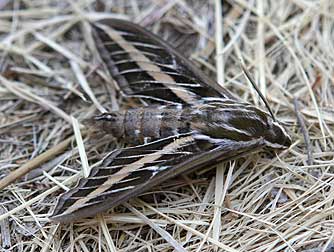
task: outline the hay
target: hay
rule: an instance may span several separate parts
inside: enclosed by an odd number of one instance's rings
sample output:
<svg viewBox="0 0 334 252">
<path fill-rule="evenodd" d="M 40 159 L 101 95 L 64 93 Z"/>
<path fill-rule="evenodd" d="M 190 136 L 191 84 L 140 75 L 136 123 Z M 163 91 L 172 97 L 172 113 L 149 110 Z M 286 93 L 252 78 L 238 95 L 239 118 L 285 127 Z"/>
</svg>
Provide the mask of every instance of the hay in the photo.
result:
<svg viewBox="0 0 334 252">
<path fill-rule="evenodd" d="M 2 0 L 0 4 L 0 179 L 7 178 L 7 187 L 0 192 L 0 248 L 10 251 L 210 251 L 332 251 L 334 236 L 333 232 L 334 126 L 334 43 L 334 2 L 299 0 L 265 1 L 259 0 L 250 1 L 238 0 L 225 1 L 222 7 L 219 2 L 188 0 L 140 0 L 88 1 Z M 79 121 L 99 111 L 134 106 L 121 100 L 115 85 L 100 63 L 90 31 L 89 22 L 106 17 L 128 18 L 147 27 L 169 41 L 187 55 L 207 73 L 240 97 L 261 106 L 261 101 L 241 73 L 239 58 L 243 59 L 278 118 L 289 128 L 293 141 L 291 148 L 275 155 L 268 153 L 260 153 L 228 163 L 218 165 L 217 172 L 207 169 L 166 182 L 140 197 L 94 218 L 69 225 L 59 225 L 48 221 L 58 195 L 72 186 L 85 171 L 95 166 L 104 155 L 119 146 L 109 138 L 94 137 L 81 129 L 78 123 L 72 125 L 71 115 Z M 223 9 L 223 16 L 219 15 L 215 14 L 215 7 Z M 222 17 L 224 26 L 214 26 Z M 76 130 L 79 152 L 74 136 L 73 126 Z M 96 8 L 106 10 L 98 13 Z M 34 171 L 23 176 L 28 170 Z"/>
</svg>

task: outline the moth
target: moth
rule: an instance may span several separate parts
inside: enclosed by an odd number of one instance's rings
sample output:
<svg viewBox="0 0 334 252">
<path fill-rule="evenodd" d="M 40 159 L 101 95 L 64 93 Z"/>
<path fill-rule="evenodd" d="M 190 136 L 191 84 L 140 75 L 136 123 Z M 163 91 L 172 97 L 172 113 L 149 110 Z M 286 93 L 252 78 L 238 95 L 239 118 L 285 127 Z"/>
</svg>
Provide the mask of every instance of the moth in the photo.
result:
<svg viewBox="0 0 334 252">
<path fill-rule="evenodd" d="M 124 96 L 141 98 L 146 103 L 143 107 L 101 114 L 93 118 L 95 127 L 135 146 L 116 150 L 105 157 L 99 167 L 93 168 L 89 177 L 80 179 L 77 186 L 61 195 L 50 220 L 60 222 L 71 222 L 78 219 L 95 215 L 116 206 L 173 177 L 221 162 L 233 159 L 263 149 L 278 150 L 288 148 L 291 144 L 290 137 L 282 126 L 273 116 L 259 108 L 237 98 L 224 88 L 208 77 L 192 63 L 170 45 L 156 35 L 133 23 L 124 20 L 106 19 L 92 25 L 93 35 L 101 58 L 119 87 Z"/>
</svg>

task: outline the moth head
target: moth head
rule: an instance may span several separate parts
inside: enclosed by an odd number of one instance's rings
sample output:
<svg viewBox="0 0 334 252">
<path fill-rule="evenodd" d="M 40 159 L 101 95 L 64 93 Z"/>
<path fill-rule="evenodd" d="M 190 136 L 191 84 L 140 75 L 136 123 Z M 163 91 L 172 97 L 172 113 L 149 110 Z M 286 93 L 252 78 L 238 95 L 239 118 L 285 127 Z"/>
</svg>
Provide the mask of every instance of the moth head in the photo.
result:
<svg viewBox="0 0 334 252">
<path fill-rule="evenodd" d="M 289 147 L 292 143 L 291 137 L 289 135 L 284 127 L 278 122 L 271 119 L 271 121 L 269 118 L 268 123 L 269 129 L 268 127 L 267 132 L 264 136 L 265 142 L 267 147 L 271 149 L 285 149 Z"/>
<path fill-rule="evenodd" d="M 267 149 L 285 149 L 289 147 L 292 142 L 290 137 L 285 128 L 270 114 L 254 106 L 247 106 L 247 108 L 242 109 L 238 112 L 240 120 L 236 120 L 231 118 L 229 121 L 231 123 L 236 123 L 235 127 L 239 126 L 241 130 L 243 130 L 247 134 L 253 139 L 263 138 Z"/>
<path fill-rule="evenodd" d="M 113 135 L 114 137 L 118 137 L 122 136 L 124 132 L 123 121 L 124 114 L 121 112 L 115 111 L 117 112 L 104 113 L 85 120 L 84 123 L 85 124 L 89 127 L 94 129 L 95 130 L 105 132 L 105 133 Z"/>
<path fill-rule="evenodd" d="M 265 118 L 264 122 L 265 122 L 267 126 L 265 127 L 264 134 L 264 139 L 266 144 L 268 148 L 277 149 L 283 149 L 288 148 L 291 144 L 292 142 L 290 137 L 286 131 L 281 124 L 277 122 L 273 113 L 267 101 L 255 83 L 255 82 L 249 73 L 241 59 L 241 67 L 243 71 L 243 72 L 248 80 L 254 88 L 264 103 L 270 115 L 262 117 Z M 258 109 L 257 110 L 259 111 L 255 112 L 258 114 L 263 113 L 267 114 L 266 113 Z"/>
</svg>

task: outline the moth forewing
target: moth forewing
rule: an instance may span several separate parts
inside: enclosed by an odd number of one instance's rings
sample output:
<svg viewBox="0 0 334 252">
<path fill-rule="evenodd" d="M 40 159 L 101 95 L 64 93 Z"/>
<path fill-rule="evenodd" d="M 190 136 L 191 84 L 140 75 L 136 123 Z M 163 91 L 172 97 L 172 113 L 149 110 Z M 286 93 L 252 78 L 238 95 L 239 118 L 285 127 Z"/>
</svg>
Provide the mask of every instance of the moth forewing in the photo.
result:
<svg viewBox="0 0 334 252">
<path fill-rule="evenodd" d="M 265 144 L 262 138 L 247 142 L 239 142 L 227 141 L 218 145 L 212 143 L 208 140 L 198 139 L 188 135 L 175 139 L 171 137 L 144 145 L 124 149 L 111 158 L 108 158 L 108 168 L 101 168 L 94 171 L 94 176 L 80 180 L 77 187 L 66 193 L 60 198 L 51 220 L 64 223 L 91 216 L 107 210 L 124 202 L 133 197 L 137 196 L 164 181 L 181 174 L 185 174 L 194 170 L 212 165 L 218 162 L 226 161 L 252 152 L 259 151 Z M 141 156 L 135 161 L 131 159 L 122 158 L 123 152 L 147 152 L 148 147 L 154 149 L 160 144 L 160 149 L 150 155 Z M 105 181 L 97 186 L 93 181 L 99 179 Z M 123 163 L 121 169 L 117 168 L 121 159 Z M 205 149 L 199 149 L 205 147 Z"/>
<path fill-rule="evenodd" d="M 166 42 L 154 34 L 135 24 L 124 20 L 112 19 L 107 19 L 93 25 L 94 29 L 94 36 L 101 56 L 112 76 L 116 79 L 125 95 L 143 97 L 148 104 L 173 104 L 177 103 L 192 104 L 199 102 L 204 97 L 217 97 L 235 99 L 228 91 L 209 78 L 204 73 Z M 121 65 L 124 60 L 129 60 Z"/>
</svg>

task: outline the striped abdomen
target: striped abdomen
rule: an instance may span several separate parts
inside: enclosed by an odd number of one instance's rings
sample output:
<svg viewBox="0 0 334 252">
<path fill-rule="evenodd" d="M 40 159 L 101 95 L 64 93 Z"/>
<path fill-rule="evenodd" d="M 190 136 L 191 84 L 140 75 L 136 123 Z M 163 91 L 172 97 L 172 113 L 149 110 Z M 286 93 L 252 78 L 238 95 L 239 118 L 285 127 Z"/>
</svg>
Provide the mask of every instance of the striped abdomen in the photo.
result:
<svg viewBox="0 0 334 252">
<path fill-rule="evenodd" d="M 141 143 L 183 133 L 189 132 L 189 119 L 188 109 L 184 110 L 179 106 L 155 106 L 153 107 L 144 107 L 136 109 L 131 109 L 102 114 L 93 118 L 95 125 L 106 133 L 111 134 L 115 137 L 124 139 L 129 143 Z"/>
</svg>

